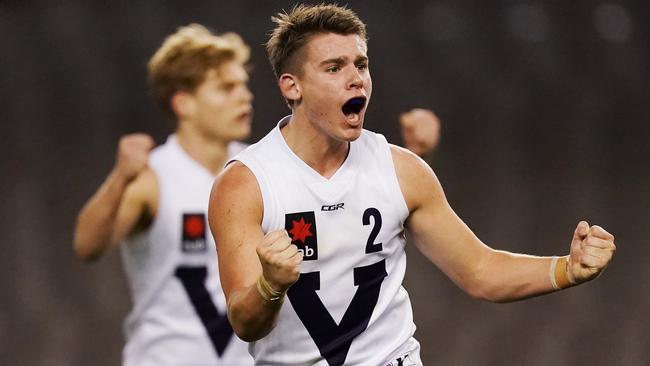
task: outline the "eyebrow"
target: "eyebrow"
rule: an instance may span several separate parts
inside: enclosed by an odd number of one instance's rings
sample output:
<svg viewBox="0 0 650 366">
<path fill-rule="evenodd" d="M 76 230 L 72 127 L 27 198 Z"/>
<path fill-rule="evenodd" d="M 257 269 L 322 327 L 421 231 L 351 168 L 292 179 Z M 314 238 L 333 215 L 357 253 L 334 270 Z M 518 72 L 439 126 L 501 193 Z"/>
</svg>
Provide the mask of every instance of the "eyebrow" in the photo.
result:
<svg viewBox="0 0 650 366">
<path fill-rule="evenodd" d="M 360 56 L 355 59 L 355 63 L 362 62 L 368 62 L 369 60 L 370 59 L 366 56 Z"/>
<path fill-rule="evenodd" d="M 347 57 L 338 57 L 334 58 L 331 58 L 320 62 L 320 65 L 323 66 L 332 64 L 341 65 L 345 63 L 347 59 Z M 367 56 L 359 56 L 355 58 L 354 63 L 362 62 L 366 62 L 369 60 Z"/>
</svg>

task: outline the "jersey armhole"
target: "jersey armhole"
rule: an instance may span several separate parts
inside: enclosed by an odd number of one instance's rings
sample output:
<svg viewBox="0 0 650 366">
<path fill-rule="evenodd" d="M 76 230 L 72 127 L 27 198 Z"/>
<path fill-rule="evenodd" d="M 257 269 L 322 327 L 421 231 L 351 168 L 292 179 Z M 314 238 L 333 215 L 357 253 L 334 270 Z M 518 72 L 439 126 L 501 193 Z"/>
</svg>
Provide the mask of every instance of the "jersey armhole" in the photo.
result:
<svg viewBox="0 0 650 366">
<path fill-rule="evenodd" d="M 400 185 L 391 148 L 391 145 L 384 136 L 380 134 L 376 134 L 377 139 L 379 142 L 381 147 L 381 151 L 385 154 L 386 168 L 391 172 L 389 180 L 392 189 L 399 198 L 395 198 L 396 202 L 399 206 L 400 213 L 403 224 L 409 216 L 410 212 Z"/>
</svg>

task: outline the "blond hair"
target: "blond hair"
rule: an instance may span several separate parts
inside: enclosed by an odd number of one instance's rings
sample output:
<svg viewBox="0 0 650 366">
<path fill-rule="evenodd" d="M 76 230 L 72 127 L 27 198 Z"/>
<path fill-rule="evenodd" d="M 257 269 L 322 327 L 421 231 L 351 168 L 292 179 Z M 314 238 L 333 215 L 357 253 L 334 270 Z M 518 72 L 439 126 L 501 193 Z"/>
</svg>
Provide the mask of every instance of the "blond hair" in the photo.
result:
<svg viewBox="0 0 650 366">
<path fill-rule="evenodd" d="M 192 24 L 185 26 L 179 27 L 177 31 L 166 38 L 162 45 L 151 58 L 148 63 L 148 80 L 152 94 L 164 112 L 175 119 L 171 104 L 171 98 L 178 91 L 193 92 L 205 79 L 207 72 L 220 66 L 227 62 L 233 61 L 243 64 L 248 61 L 250 54 L 249 48 L 236 33 L 228 33 L 217 35 L 213 34 L 204 26 L 197 24 Z"/>
<path fill-rule="evenodd" d="M 289 13 L 285 12 L 279 13 L 271 19 L 276 25 L 266 44 L 267 55 L 277 77 L 286 72 L 296 73 L 301 71 L 295 61 L 296 54 L 309 40 L 312 35 L 320 33 L 334 33 L 344 35 L 356 34 L 367 42 L 366 26 L 352 10 L 335 4 L 323 4 L 317 5 L 308 5 L 302 4 L 294 6 Z"/>
</svg>

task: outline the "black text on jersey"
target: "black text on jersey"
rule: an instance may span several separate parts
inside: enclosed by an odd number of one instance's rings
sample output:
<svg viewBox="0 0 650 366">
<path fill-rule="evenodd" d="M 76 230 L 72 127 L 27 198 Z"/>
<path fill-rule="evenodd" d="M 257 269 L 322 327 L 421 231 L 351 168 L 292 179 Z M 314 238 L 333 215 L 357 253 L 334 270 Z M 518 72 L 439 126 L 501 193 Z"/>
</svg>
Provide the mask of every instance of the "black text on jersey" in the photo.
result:
<svg viewBox="0 0 650 366">
<path fill-rule="evenodd" d="M 321 210 L 322 211 L 335 211 L 339 209 L 344 209 L 344 203 L 337 203 L 339 204 L 329 205 L 322 205 Z"/>
</svg>

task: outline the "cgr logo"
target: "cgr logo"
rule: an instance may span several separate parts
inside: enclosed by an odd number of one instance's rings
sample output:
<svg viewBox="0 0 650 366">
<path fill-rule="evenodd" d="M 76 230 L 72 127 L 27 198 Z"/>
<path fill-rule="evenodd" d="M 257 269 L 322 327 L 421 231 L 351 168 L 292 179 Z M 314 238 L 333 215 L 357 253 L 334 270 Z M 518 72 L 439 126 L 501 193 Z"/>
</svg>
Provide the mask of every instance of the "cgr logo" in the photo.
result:
<svg viewBox="0 0 650 366">
<path fill-rule="evenodd" d="M 321 207 L 321 211 L 335 211 L 339 209 L 344 209 L 344 203 L 337 203 L 339 204 L 331 205 L 324 205 Z"/>
</svg>

